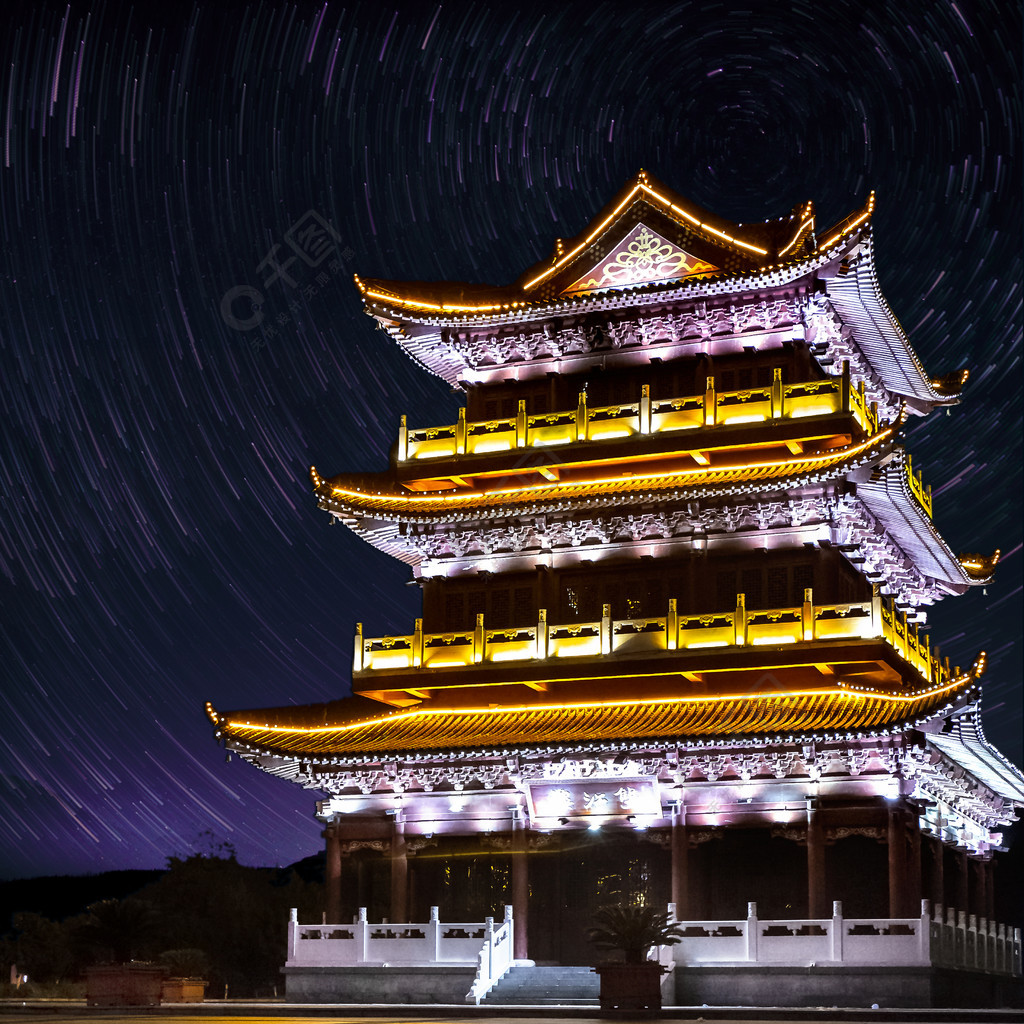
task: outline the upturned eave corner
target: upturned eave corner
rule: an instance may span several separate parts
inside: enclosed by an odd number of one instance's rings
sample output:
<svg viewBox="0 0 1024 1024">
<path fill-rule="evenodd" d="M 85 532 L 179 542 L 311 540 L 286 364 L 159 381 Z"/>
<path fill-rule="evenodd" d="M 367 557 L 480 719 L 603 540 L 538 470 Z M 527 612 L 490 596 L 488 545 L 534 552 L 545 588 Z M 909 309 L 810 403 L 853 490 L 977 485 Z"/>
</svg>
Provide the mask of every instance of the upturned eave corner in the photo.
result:
<svg viewBox="0 0 1024 1024">
<path fill-rule="evenodd" d="M 947 400 L 944 404 L 958 404 L 962 396 L 964 387 L 969 379 L 970 373 L 969 368 L 964 368 L 939 376 L 929 378 L 929 383 L 939 396 Z"/>
<path fill-rule="evenodd" d="M 995 574 L 995 569 L 1001 557 L 1001 551 L 997 547 L 992 554 L 987 556 L 971 553 L 959 554 L 958 559 L 966 575 L 977 585 L 986 584 L 993 581 Z"/>
<path fill-rule="evenodd" d="M 866 231 L 870 229 L 875 206 L 876 196 L 872 190 L 863 206 L 853 211 L 820 235 L 821 239 L 817 246 L 817 252 L 825 252 L 842 242 L 848 239 L 857 231 Z"/>
</svg>

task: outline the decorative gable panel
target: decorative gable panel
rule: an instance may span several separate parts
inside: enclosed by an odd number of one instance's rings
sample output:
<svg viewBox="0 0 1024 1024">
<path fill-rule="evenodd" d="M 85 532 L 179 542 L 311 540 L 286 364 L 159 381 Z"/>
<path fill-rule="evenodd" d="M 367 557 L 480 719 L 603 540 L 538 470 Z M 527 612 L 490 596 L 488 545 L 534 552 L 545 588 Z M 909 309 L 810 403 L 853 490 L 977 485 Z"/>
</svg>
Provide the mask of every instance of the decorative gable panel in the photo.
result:
<svg viewBox="0 0 1024 1024">
<path fill-rule="evenodd" d="M 563 294 L 578 294 L 597 290 L 680 279 L 686 277 L 717 272 L 719 268 L 684 251 L 642 223 L 638 223 L 599 263 L 564 290 Z"/>
</svg>

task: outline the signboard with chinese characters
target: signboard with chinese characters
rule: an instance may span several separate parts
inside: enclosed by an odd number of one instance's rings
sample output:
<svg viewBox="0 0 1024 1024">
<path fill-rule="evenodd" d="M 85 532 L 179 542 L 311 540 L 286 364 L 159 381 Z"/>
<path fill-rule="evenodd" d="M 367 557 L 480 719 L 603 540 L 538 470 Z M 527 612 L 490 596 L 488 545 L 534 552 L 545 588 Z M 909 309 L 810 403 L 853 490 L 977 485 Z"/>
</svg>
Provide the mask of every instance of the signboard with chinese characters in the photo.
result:
<svg viewBox="0 0 1024 1024">
<path fill-rule="evenodd" d="M 609 779 L 535 782 L 529 785 L 529 806 L 531 818 L 549 818 L 599 816 L 641 816 L 658 815 L 662 812 L 655 779 L 640 779 Z"/>
</svg>

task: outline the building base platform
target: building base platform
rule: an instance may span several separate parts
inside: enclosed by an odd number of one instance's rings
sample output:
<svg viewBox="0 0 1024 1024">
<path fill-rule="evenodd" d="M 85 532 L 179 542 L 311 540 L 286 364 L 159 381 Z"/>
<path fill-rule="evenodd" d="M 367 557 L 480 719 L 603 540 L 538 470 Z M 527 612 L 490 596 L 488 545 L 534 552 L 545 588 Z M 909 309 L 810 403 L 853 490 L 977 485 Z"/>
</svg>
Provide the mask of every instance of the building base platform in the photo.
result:
<svg viewBox="0 0 1024 1024">
<path fill-rule="evenodd" d="M 973 971 L 924 966 L 885 967 L 860 965 L 856 967 L 723 965 L 695 966 L 675 965 L 675 1004 L 683 1006 L 750 1006 L 922 1008 L 1024 1008 L 1024 982 L 1023 978 Z"/>
<path fill-rule="evenodd" d="M 673 973 L 674 989 L 664 992 L 665 1006 L 755 1007 L 970 1008 L 1005 1009 L 1024 1008 L 1024 979 L 980 972 L 934 967 L 840 967 L 721 965 L 708 966 L 677 965 Z M 377 1005 L 439 1004 L 464 1005 L 477 971 L 471 966 L 382 966 L 288 967 L 284 969 L 286 1003 Z M 559 990 L 554 987 L 550 999 L 537 999 L 535 1005 L 559 1006 Z M 504 1005 L 500 998 L 487 998 L 487 1006 Z M 566 1006 L 585 1000 L 567 1000 Z"/>
<path fill-rule="evenodd" d="M 285 998 L 288 1003 L 393 1004 L 430 1003 L 463 1005 L 477 975 L 476 966 L 438 965 L 427 966 L 364 965 L 339 967 L 313 966 L 294 966 L 282 968 L 285 979 Z"/>
</svg>

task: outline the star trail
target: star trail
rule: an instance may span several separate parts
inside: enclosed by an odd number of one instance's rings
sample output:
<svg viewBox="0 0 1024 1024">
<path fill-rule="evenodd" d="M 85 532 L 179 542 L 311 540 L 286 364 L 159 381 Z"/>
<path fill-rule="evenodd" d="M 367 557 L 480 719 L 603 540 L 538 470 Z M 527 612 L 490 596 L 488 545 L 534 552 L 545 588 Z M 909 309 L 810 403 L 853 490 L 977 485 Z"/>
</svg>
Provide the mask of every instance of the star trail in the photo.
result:
<svg viewBox="0 0 1024 1024">
<path fill-rule="evenodd" d="M 935 495 L 935 522 L 955 552 L 1004 553 L 994 584 L 931 610 L 932 640 L 961 665 L 988 650 L 983 704 L 988 738 L 1021 763 L 1021 8 L 992 0 L 794 3 L 288 3 L 144 5 L 44 2 L 5 8 L 0 44 L 0 228 L 3 236 L 0 317 L 0 495 L 0 878 L 162 865 L 167 855 L 194 851 L 206 832 L 235 845 L 242 863 L 285 864 L 321 848 L 312 795 L 223 757 L 202 710 L 206 699 L 223 708 L 309 703 L 347 695 L 355 621 L 374 635 L 406 631 L 419 605 L 406 568 L 329 523 L 314 503 L 306 471 L 381 471 L 403 412 L 416 424 L 451 422 L 459 399 L 407 357 L 363 315 L 351 275 L 504 284 L 579 230 L 641 166 L 702 206 L 736 222 L 774 218 L 813 198 L 822 230 L 878 192 L 875 233 L 881 287 L 930 375 L 972 370 L 961 406 L 910 422 L 907 445 Z"/>
</svg>

